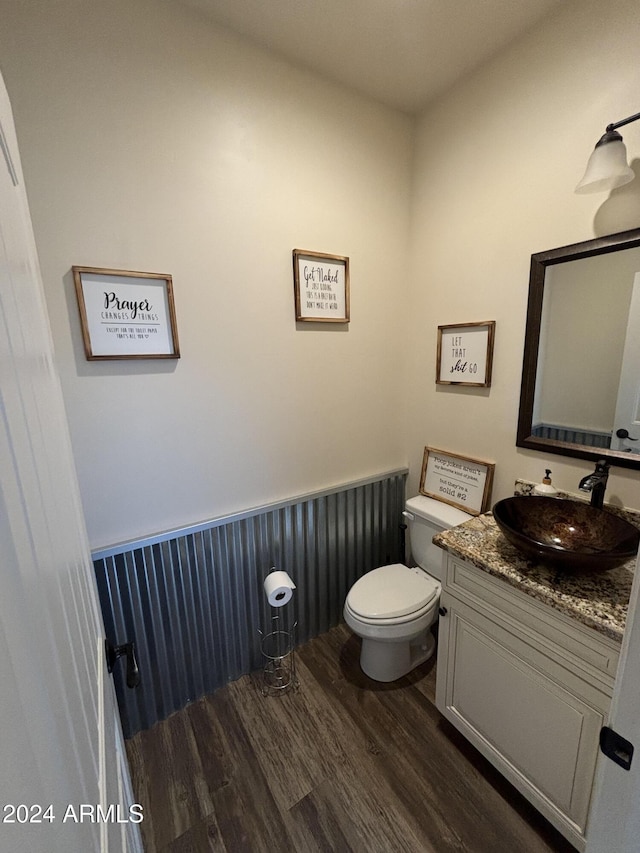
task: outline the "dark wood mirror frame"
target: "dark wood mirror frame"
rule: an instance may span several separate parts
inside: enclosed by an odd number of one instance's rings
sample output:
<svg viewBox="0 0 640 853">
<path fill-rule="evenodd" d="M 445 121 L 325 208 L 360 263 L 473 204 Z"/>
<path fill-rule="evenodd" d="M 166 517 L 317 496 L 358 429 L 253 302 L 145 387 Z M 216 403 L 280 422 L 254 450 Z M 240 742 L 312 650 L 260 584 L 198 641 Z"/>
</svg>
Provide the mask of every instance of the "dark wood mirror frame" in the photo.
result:
<svg viewBox="0 0 640 853">
<path fill-rule="evenodd" d="M 630 468 L 640 469 L 640 454 L 591 447 L 545 438 L 532 436 L 535 389 L 546 270 L 549 266 L 640 246 L 640 228 L 538 253 L 531 255 L 530 277 L 520 403 L 516 446 L 528 449 L 591 460 L 606 459 L 610 464 Z"/>
</svg>

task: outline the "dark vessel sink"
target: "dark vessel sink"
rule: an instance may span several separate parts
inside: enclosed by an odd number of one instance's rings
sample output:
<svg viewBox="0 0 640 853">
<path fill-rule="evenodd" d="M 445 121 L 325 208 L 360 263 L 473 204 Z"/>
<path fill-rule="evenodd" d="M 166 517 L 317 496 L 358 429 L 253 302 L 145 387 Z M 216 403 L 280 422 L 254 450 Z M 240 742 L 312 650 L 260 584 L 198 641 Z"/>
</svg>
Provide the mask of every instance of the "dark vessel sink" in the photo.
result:
<svg viewBox="0 0 640 853">
<path fill-rule="evenodd" d="M 510 543 L 530 557 L 553 565 L 566 571 L 595 572 L 605 571 L 620 565 L 634 556 L 638 550 L 640 531 L 626 520 L 607 511 L 577 501 L 535 496 L 515 496 L 498 501 L 493 508 L 493 515 L 499 528 Z"/>
</svg>

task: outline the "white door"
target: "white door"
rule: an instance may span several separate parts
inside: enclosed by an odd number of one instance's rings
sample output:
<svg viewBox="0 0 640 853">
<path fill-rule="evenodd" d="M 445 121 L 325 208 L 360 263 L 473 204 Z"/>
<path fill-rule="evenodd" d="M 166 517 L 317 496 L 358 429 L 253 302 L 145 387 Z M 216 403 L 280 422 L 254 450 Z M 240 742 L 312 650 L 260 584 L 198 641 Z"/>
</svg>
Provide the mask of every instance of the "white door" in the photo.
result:
<svg viewBox="0 0 640 853">
<path fill-rule="evenodd" d="M 53 350 L 9 100 L 0 76 L 0 809 L 0 851 L 15 853 L 112 853 L 142 849 L 139 830 L 140 810 L 130 803 L 127 771 L 112 682 L 104 667 L 104 634 L 59 382 L 53 360 Z"/>
<path fill-rule="evenodd" d="M 640 848 L 640 612 L 639 604 L 640 590 L 640 559 L 637 559 L 627 622 L 618 669 L 608 726 L 634 746 L 634 753 L 629 770 L 625 769 L 601 753 L 599 754 L 594 793 L 587 831 L 587 842 L 586 853 L 637 853 Z"/>
<path fill-rule="evenodd" d="M 615 450 L 640 453 L 640 271 L 635 275 L 630 306 L 616 407 L 611 447 Z M 621 436 L 616 434 L 622 430 Z M 626 431 L 627 437 L 623 436 Z"/>
</svg>

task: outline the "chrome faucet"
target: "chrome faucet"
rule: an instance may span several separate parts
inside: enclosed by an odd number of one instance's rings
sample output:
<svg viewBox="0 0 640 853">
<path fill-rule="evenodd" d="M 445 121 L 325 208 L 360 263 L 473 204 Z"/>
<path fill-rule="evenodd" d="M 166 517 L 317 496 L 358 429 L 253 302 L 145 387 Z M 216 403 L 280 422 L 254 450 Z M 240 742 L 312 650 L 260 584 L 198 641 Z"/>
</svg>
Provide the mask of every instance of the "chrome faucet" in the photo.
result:
<svg viewBox="0 0 640 853">
<path fill-rule="evenodd" d="M 596 464 L 595 471 L 580 480 L 579 489 L 584 492 L 591 492 L 591 505 L 598 508 L 603 508 L 604 498 L 609 472 L 609 465 L 606 461 L 601 459 Z"/>
</svg>

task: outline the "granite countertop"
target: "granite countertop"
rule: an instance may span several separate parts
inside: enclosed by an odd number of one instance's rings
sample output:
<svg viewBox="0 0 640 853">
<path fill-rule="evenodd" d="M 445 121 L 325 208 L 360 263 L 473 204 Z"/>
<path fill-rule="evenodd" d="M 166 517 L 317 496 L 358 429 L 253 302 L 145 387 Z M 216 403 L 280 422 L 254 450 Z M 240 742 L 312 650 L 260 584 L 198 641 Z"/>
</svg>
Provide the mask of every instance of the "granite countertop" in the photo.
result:
<svg viewBox="0 0 640 853">
<path fill-rule="evenodd" d="M 446 551 L 505 581 L 525 593 L 620 643 L 624 632 L 635 565 L 635 557 L 619 567 L 602 573 L 585 575 L 573 575 L 559 572 L 551 567 L 527 558 L 507 541 L 498 528 L 491 513 L 485 513 L 435 536 L 433 542 Z"/>
</svg>

